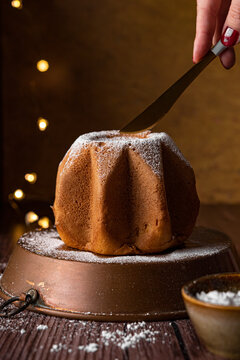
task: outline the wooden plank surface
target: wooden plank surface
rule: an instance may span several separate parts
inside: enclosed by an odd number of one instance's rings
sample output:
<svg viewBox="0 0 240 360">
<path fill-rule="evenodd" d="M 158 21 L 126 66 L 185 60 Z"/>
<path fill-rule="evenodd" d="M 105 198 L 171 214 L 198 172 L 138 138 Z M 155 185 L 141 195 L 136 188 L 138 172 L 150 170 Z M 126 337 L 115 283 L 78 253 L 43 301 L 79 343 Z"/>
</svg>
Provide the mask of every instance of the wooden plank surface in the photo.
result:
<svg viewBox="0 0 240 360">
<path fill-rule="evenodd" d="M 83 360 L 100 359 L 113 360 L 164 359 L 174 359 L 193 360 L 197 359 L 218 360 L 222 358 L 210 354 L 199 341 L 189 320 L 154 322 L 120 323 L 109 323 L 71 320 L 41 315 L 26 311 L 11 319 L 0 318 L 0 359 L 24 360 L 29 359 L 39 360 L 52 359 L 70 360 L 77 359 Z M 201 209 L 198 223 L 230 233 L 237 248 L 240 249 L 238 237 L 238 221 L 240 213 L 240 206 L 206 206 Z M 10 240 L 8 235 L 0 235 L 0 248 L 1 252 L 0 263 L 0 272 L 2 273 L 6 267 L 10 246 Z"/>
</svg>

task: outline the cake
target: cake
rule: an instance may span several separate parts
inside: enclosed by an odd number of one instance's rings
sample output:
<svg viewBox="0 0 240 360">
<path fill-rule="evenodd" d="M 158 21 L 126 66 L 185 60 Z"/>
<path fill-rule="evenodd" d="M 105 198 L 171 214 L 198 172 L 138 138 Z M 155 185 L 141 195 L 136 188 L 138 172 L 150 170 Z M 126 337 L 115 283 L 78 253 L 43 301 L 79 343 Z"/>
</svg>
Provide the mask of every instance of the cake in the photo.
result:
<svg viewBox="0 0 240 360">
<path fill-rule="evenodd" d="M 104 255 L 117 255 L 158 253 L 171 247 L 183 243 L 192 233 L 199 210 L 199 201 L 196 190 L 194 172 L 189 163 L 183 156 L 171 138 L 166 133 L 152 133 L 148 131 L 136 134 L 121 134 L 118 130 L 95 132 L 81 135 L 73 144 L 59 165 L 57 177 L 55 199 L 53 208 L 56 228 L 63 242 L 69 247 Z"/>
</svg>

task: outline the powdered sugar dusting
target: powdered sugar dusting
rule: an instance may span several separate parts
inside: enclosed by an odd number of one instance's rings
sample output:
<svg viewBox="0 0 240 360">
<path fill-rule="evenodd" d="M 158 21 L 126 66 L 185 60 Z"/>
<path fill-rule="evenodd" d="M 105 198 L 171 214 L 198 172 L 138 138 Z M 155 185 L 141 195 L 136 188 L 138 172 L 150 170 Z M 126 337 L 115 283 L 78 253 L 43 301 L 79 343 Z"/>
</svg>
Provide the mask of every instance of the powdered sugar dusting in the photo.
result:
<svg viewBox="0 0 240 360">
<path fill-rule="evenodd" d="M 202 292 L 196 294 L 196 298 L 201 301 L 209 303 L 218 305 L 235 306 L 240 306 L 240 290 L 237 292 L 227 291 L 223 291 L 213 290 L 208 292 L 200 291 Z"/>
<path fill-rule="evenodd" d="M 98 344 L 94 343 L 91 343 L 85 346 L 83 345 L 81 345 L 77 348 L 80 350 L 82 350 L 89 353 L 92 352 L 96 352 L 98 349 Z"/>
<path fill-rule="evenodd" d="M 18 334 L 24 336 L 30 332 L 28 331 L 34 332 L 34 331 L 38 332 L 38 330 L 49 330 L 48 326 L 44 324 L 41 324 L 42 319 L 37 316 L 36 314 L 32 314 L 31 318 L 30 316 L 29 318 L 29 313 L 26 311 L 24 311 L 19 314 L 14 316 L 14 317 L 7 318 L 1 317 L 0 320 L 0 333 L 3 332 L 8 332 L 8 334 L 13 333 L 16 335 L 17 338 Z M 16 310 L 16 309 L 15 305 L 11 304 L 9 308 L 9 310 Z M 4 301 L 5 300 L 0 299 L 0 304 L 1 306 Z"/>
<path fill-rule="evenodd" d="M 65 349 L 66 351 L 67 347 L 67 346 L 61 343 L 57 343 L 59 344 L 53 344 L 50 350 L 50 352 L 58 352 L 62 350 L 63 349 Z"/>
<path fill-rule="evenodd" d="M 195 229 L 191 237 L 185 242 L 185 246 L 169 250 L 159 255 L 136 255 L 114 256 L 102 256 L 70 248 L 65 245 L 54 227 L 50 229 L 33 231 L 25 234 L 19 239 L 19 244 L 25 249 L 40 255 L 66 260 L 79 261 L 89 263 L 118 263 L 122 264 L 133 263 L 165 262 L 180 261 L 184 261 L 190 259 L 194 256 L 202 257 L 211 256 L 222 251 L 229 247 L 229 241 L 227 238 L 223 238 L 223 235 L 219 238 L 218 232 L 212 231 L 212 229 L 209 235 L 209 230 L 201 227 Z"/>
<path fill-rule="evenodd" d="M 37 330 L 44 330 L 48 329 L 48 326 L 46 325 L 41 324 L 37 326 Z"/>
<path fill-rule="evenodd" d="M 154 326 L 143 321 L 139 322 L 128 323 L 123 327 L 120 325 L 116 325 L 116 329 L 112 329 L 112 327 L 108 326 L 101 330 L 98 336 L 95 338 L 96 342 L 89 342 L 88 344 L 84 344 L 78 345 L 77 349 L 81 352 L 93 353 L 97 351 L 102 347 L 111 347 L 116 346 L 121 349 L 124 350 L 131 348 L 135 348 L 141 342 L 145 342 L 153 344 L 160 340 L 163 345 L 167 341 L 171 343 L 170 333 L 166 332 L 162 332 L 160 329 L 160 324 L 155 324 Z M 74 350 L 72 347 L 68 346 L 62 342 L 60 342 L 52 345 L 50 352 L 59 352 L 63 350 L 70 352 Z"/>
<path fill-rule="evenodd" d="M 165 133 L 152 133 L 149 131 L 133 135 L 123 135 L 117 130 L 113 130 L 111 131 L 107 131 L 93 132 L 82 135 L 75 141 L 69 150 L 68 153 L 67 159 L 60 175 L 73 164 L 74 160 L 80 156 L 83 149 L 88 148 L 91 144 L 91 148 L 97 148 L 97 158 L 99 173 L 99 175 L 103 180 L 109 171 L 111 171 L 112 164 L 119 156 L 120 153 L 126 149 L 131 149 L 139 154 L 152 169 L 155 174 L 161 177 L 162 171 L 162 156 L 161 152 L 163 143 L 175 153 L 181 160 L 185 162 L 187 166 L 191 166 L 183 156 L 171 138 Z"/>
<path fill-rule="evenodd" d="M 22 342 L 26 344 L 31 336 L 31 352 L 29 357 L 44 357 L 58 354 L 58 358 L 65 358 L 68 353 L 72 353 L 74 358 L 87 357 L 98 353 L 98 358 L 103 357 L 104 352 L 117 351 L 121 359 L 124 355 L 126 350 L 136 348 L 141 349 L 146 343 L 149 347 L 149 351 L 153 350 L 152 345 L 156 343 L 163 345 L 167 342 L 167 347 L 174 342 L 174 334 L 170 323 L 164 322 L 147 322 L 143 321 L 139 322 L 119 323 L 103 323 L 92 321 L 82 321 L 74 319 L 71 320 L 59 318 L 48 317 L 34 313 L 29 314 L 29 312 L 25 311 L 12 318 L 0 318 L 0 334 L 4 339 L 8 335 L 17 341 L 20 336 Z M 41 334 L 38 330 L 38 326 L 46 326 L 45 332 Z M 42 321 L 47 321 L 49 326 L 45 325 Z M 36 334 L 32 338 L 31 334 Z"/>
<path fill-rule="evenodd" d="M 142 340 L 144 340 L 148 342 L 155 343 L 158 335 L 161 331 L 154 330 L 150 327 L 146 328 L 146 323 L 144 322 L 132 323 L 127 324 L 127 333 L 122 330 L 118 330 L 113 331 L 103 330 L 100 335 L 100 339 L 104 344 L 106 346 L 113 344 L 115 344 L 123 350 L 130 347 L 133 348 Z"/>
</svg>

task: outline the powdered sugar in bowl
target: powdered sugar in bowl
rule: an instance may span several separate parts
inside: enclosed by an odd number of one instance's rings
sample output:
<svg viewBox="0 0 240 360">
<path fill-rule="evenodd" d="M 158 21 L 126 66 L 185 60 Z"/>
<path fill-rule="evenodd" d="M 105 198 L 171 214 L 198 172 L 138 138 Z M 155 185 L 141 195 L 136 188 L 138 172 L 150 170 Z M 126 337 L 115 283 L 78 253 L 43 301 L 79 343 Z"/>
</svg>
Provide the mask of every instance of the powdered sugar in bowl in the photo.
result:
<svg viewBox="0 0 240 360">
<path fill-rule="evenodd" d="M 182 294 L 188 314 L 200 339 L 205 345 L 209 351 L 229 359 L 240 359 L 240 273 L 225 273 L 205 276 L 195 280 L 182 287 Z"/>
</svg>

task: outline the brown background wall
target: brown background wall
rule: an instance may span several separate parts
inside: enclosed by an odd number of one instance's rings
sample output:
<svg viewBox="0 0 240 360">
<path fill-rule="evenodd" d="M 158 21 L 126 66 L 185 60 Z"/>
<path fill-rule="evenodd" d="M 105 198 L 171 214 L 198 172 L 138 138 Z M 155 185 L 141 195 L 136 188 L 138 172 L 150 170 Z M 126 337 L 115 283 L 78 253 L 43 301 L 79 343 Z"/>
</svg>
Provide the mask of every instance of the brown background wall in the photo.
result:
<svg viewBox="0 0 240 360">
<path fill-rule="evenodd" d="M 5 195 L 19 187 L 25 190 L 28 197 L 49 200 L 53 198 L 55 178 L 58 163 L 75 138 L 82 133 L 95 130 L 118 128 L 136 115 L 191 66 L 195 21 L 195 3 L 191 0 L 135 0 L 131 1 L 93 0 L 24 1 L 22 11 L 12 8 L 9 1 L 4 0 L 1 4 L 3 8 L 3 102 L 4 137 L 4 191 Z M 240 202 L 240 104 L 239 100 L 240 88 L 240 63 L 232 71 L 225 71 L 216 59 L 185 93 L 172 110 L 155 130 L 168 132 L 194 167 L 201 201 L 209 203 L 220 202 Z M 28 185 L 24 179 L 24 173 L 35 170 L 38 174 L 38 182 L 34 185 Z M 43 133 L 39 132 L 36 123 L 39 116 L 46 117 L 49 121 L 49 128 Z M 41 73 L 36 70 L 36 62 L 42 58 L 49 61 L 50 69 L 45 73 Z"/>
</svg>

